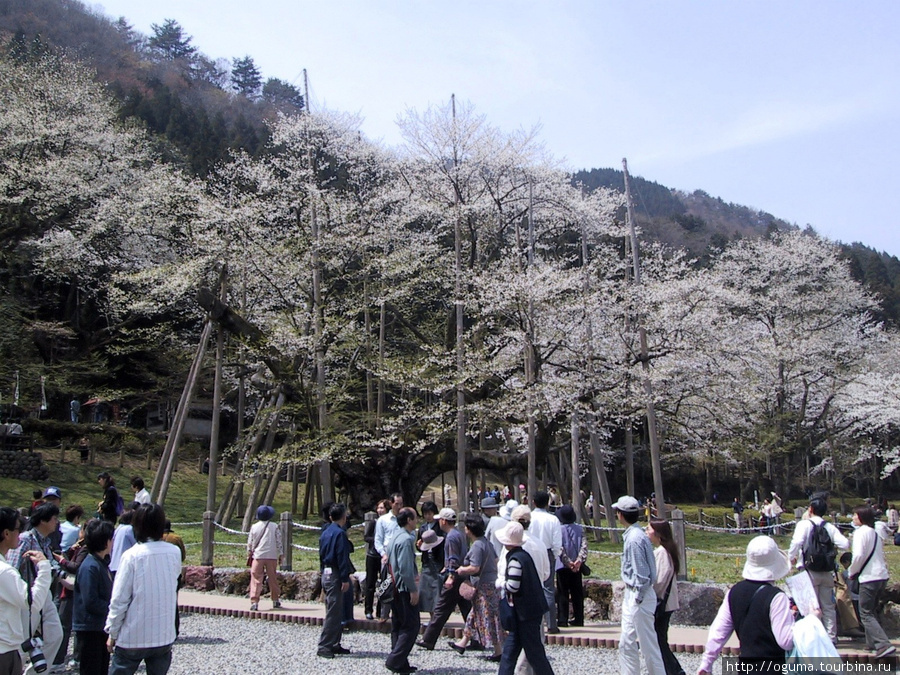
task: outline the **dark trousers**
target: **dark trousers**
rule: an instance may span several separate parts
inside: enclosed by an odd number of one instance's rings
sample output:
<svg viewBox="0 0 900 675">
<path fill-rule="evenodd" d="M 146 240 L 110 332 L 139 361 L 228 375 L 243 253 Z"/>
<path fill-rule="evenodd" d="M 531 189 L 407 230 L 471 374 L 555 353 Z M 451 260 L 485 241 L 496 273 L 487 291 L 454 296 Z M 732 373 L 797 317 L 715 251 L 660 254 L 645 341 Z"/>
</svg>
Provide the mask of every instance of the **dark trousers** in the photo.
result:
<svg viewBox="0 0 900 675">
<path fill-rule="evenodd" d="M 61 623 L 63 630 L 63 640 L 57 653 L 54 658 L 53 665 L 60 665 L 65 663 L 72 630 L 73 610 L 73 600 L 72 591 L 67 591 L 66 597 L 61 597 L 58 608 Z"/>
<path fill-rule="evenodd" d="M 12 650 L 12 651 L 0 654 L 0 675 L 21 675 L 23 665 L 18 650 Z"/>
<path fill-rule="evenodd" d="M 441 634 L 443 628 L 455 608 L 458 607 L 465 620 L 471 610 L 471 603 L 460 596 L 458 590 L 462 582 L 461 578 L 453 576 L 454 582 L 452 588 L 441 587 L 441 592 L 435 605 L 432 618 L 423 635 L 422 640 L 425 644 L 434 647 Z"/>
<path fill-rule="evenodd" d="M 567 568 L 563 568 L 557 571 L 557 618 L 559 626 L 568 626 L 569 604 L 571 599 L 573 613 L 573 625 L 582 626 L 584 622 L 584 599 L 583 576 L 581 572 L 574 572 Z"/>
<path fill-rule="evenodd" d="M 393 597 L 391 642 L 392 648 L 385 662 L 386 667 L 395 670 L 404 670 L 409 668 L 408 656 L 413 647 L 420 628 L 420 615 L 417 606 L 412 606 L 410 600 L 410 594 L 404 591 L 400 592 L 395 591 Z"/>
<path fill-rule="evenodd" d="M 658 611 L 655 616 L 655 629 L 659 647 L 665 669 L 666 675 L 684 675 L 685 672 L 670 648 L 668 640 L 668 631 L 671 616 L 673 612 L 666 612 Z"/>
<path fill-rule="evenodd" d="M 886 580 L 879 580 L 870 582 L 860 583 L 859 600 L 858 602 L 860 621 L 865 632 L 867 646 L 871 649 L 880 649 L 891 644 L 889 639 L 879 621 L 877 611 L 879 600 L 886 586 Z"/>
<path fill-rule="evenodd" d="M 334 648 L 340 645 L 342 632 L 343 594 L 341 590 L 341 583 L 337 574 L 325 574 L 322 578 L 322 583 L 325 594 L 325 617 L 318 645 L 319 651 L 332 652 Z"/>
<path fill-rule="evenodd" d="M 79 671 L 81 675 L 106 675 L 109 669 L 110 655 L 107 649 L 107 634 L 102 631 L 77 631 L 76 636 L 81 652 L 79 664 Z"/>
<path fill-rule="evenodd" d="M 351 579 L 349 590 L 342 594 L 342 625 L 354 621 L 353 610 L 355 601 L 353 584 Z"/>
<path fill-rule="evenodd" d="M 374 615 L 374 597 L 375 589 L 378 583 L 381 566 L 381 558 L 367 555 L 365 559 L 366 571 L 364 601 L 364 611 L 366 615 Z"/>
<path fill-rule="evenodd" d="M 535 675 L 554 675 L 554 672 L 547 658 L 540 630 L 543 617 L 538 616 L 535 620 L 524 621 L 517 619 L 515 629 L 509 633 L 504 643 L 498 675 L 514 675 L 520 652 L 524 649 L 527 660 Z"/>
<path fill-rule="evenodd" d="M 159 647 L 127 649 L 116 646 L 111 661 L 111 675 L 134 675 L 141 663 L 145 664 L 147 675 L 166 675 L 171 664 L 172 654 L 172 644 Z"/>
</svg>

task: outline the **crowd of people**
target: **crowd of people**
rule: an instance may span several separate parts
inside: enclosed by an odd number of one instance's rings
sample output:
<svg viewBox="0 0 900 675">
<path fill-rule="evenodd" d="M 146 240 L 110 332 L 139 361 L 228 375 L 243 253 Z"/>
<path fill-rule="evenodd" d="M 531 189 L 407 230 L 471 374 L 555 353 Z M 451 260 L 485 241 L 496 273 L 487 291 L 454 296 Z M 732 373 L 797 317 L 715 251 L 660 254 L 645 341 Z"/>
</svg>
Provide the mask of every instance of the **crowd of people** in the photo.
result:
<svg viewBox="0 0 900 675">
<path fill-rule="evenodd" d="M 413 673 L 416 669 L 408 659 L 414 647 L 434 651 L 447 620 L 456 609 L 466 620 L 461 639 L 448 641 L 447 648 L 462 655 L 470 650 L 484 651 L 486 660 L 498 663 L 499 673 L 512 673 L 526 661 L 536 674 L 553 673 L 543 646 L 542 629 L 558 633 L 560 625 L 583 625 L 584 611 L 582 577 L 587 554 L 586 542 L 571 507 L 562 506 L 555 516 L 547 511 L 552 496 L 548 491 L 534 494 L 534 509 L 509 499 L 501 506 L 493 494 L 480 499 L 480 513 L 467 514 L 460 524 L 456 510 L 426 501 L 421 506 L 421 519 L 416 509 L 404 505 L 402 494 L 396 493 L 377 504 L 377 517 L 366 521 L 366 580 L 363 602 L 367 619 L 391 620 L 391 647 L 384 664 L 393 673 Z M 352 568 L 345 507 L 339 504 L 329 507 L 329 523 L 320 539 L 320 564 L 327 611 L 317 653 L 318 657 L 329 659 L 349 652 L 340 644 L 342 608 Z M 421 613 L 427 612 L 430 620 L 421 634 Z M 562 575 L 563 593 L 556 593 L 556 575 Z"/>
<path fill-rule="evenodd" d="M 393 673 L 414 673 L 409 657 L 414 647 L 434 651 L 450 614 L 458 609 L 465 622 L 461 639 L 448 641 L 445 647 L 462 655 L 472 649 L 484 652 L 483 659 L 498 662 L 499 674 L 518 672 L 553 673 L 543 647 L 545 634 L 584 624 L 584 575 L 591 573 L 587 565 L 587 539 L 571 505 L 553 504 L 552 492 L 536 491 L 529 506 L 510 500 L 500 504 L 490 491 L 480 502 L 480 513 L 469 513 L 460 524 L 455 510 L 423 501 L 420 512 L 405 505 L 399 492 L 378 503 L 376 517 L 366 521 L 366 582 L 363 589 L 366 618 L 392 621 L 391 649 L 384 665 Z M 709 671 L 731 633 L 736 633 L 742 646 L 740 660 L 755 670 L 766 670 L 761 664 L 782 664 L 792 646 L 796 606 L 774 582 L 787 575 L 792 565 L 808 573 L 825 634 L 837 645 L 838 625 L 842 634 L 864 639 L 876 658 L 890 657 L 896 651 L 881 627 L 876 612 L 888 577 L 883 548 L 886 533 L 880 532 L 875 510 L 865 505 L 854 510 L 852 542 L 834 524 L 823 521 L 828 507 L 823 496 L 814 496 L 786 551 L 779 550 L 770 530 L 748 542 L 742 582 L 730 589 L 711 629 L 700 675 Z M 643 667 L 652 675 L 685 675 L 668 642 L 670 618 L 680 607 L 677 576 L 683 562 L 669 521 L 646 513 L 649 501 L 623 495 L 612 507 L 624 532 L 621 577 L 624 584 L 619 651 L 622 674 L 639 675 Z M 340 645 L 340 602 L 328 598 L 339 585 L 345 593 L 351 569 L 349 539 L 340 548 L 324 537 L 321 558 L 328 616 L 317 655 L 326 659 L 349 652 Z M 859 583 L 846 618 L 835 598 L 836 588 Z M 346 539 L 346 512 L 333 512 L 334 535 Z M 815 542 L 828 539 L 834 552 L 821 561 Z M 421 636 L 420 612 L 430 615 Z M 781 498 L 774 494 L 769 504 L 781 508 Z M 837 562 L 844 563 L 843 575 L 838 573 Z"/>
<path fill-rule="evenodd" d="M 376 515 L 365 522 L 366 571 L 363 601 L 366 619 L 391 621 L 390 650 L 384 662 L 390 672 L 408 674 L 416 670 L 409 657 L 413 649 L 436 650 L 447 620 L 457 609 L 465 621 L 462 636 L 443 647 L 460 655 L 476 649 L 504 675 L 516 672 L 554 673 L 544 649 L 544 635 L 584 624 L 584 578 L 589 571 L 587 539 L 572 506 L 560 503 L 551 491 L 536 491 L 528 505 L 484 495 L 477 511 L 464 515 L 426 500 L 417 512 L 397 492 L 377 504 Z M 75 669 L 84 674 L 130 675 L 143 663 L 150 675 L 167 673 L 178 629 L 177 596 L 186 551 L 160 506 L 153 504 L 140 476 L 131 478 L 132 499 L 125 505 L 112 476 L 104 471 L 97 478 L 103 496 L 90 515 L 79 503 L 63 507 L 63 492 L 53 485 L 38 493 L 29 509 L 0 508 L 0 675 L 36 672 L 42 658 L 51 662 L 49 673 Z M 887 524 L 871 504 L 854 508 L 851 537 L 827 519 L 826 496 L 813 495 L 784 552 L 768 532 L 750 540 L 741 581 L 728 591 L 710 630 L 699 675 L 707 674 L 733 632 L 741 643 L 740 660 L 756 671 L 777 670 L 793 647 L 797 606 L 775 583 L 795 568 L 807 574 L 824 635 L 836 645 L 839 634 L 862 638 L 877 659 L 896 654 L 879 620 L 878 612 L 889 575 L 883 548 L 898 526 L 896 512 L 886 504 Z M 647 504 L 623 495 L 612 508 L 624 532 L 620 574 L 623 585 L 619 658 L 623 675 L 640 675 L 642 664 L 651 675 L 685 675 L 669 645 L 668 633 L 672 614 L 680 608 L 677 574 L 683 562 L 669 521 L 651 516 L 641 523 Z M 342 644 L 343 630 L 353 617 L 353 547 L 348 536 L 349 516 L 346 504 L 326 504 L 319 551 L 325 618 L 317 650 L 318 658 L 330 659 L 350 653 Z M 261 505 L 247 539 L 251 610 L 258 610 L 266 579 L 273 608 L 281 607 L 277 568 L 284 549 L 274 507 Z M 422 632 L 421 614 L 429 617 Z"/>
<path fill-rule="evenodd" d="M 134 499 L 125 504 L 110 473 L 104 472 L 97 477 L 103 496 L 89 515 L 83 505 L 71 504 L 62 510 L 63 493 L 57 486 L 48 487 L 26 508 L 0 507 L 0 675 L 19 675 L 23 673 L 76 671 L 86 675 L 131 675 L 143 663 L 149 675 L 166 675 L 178 629 L 177 596 L 185 555 L 184 542 L 173 531 L 162 507 L 152 503 L 140 477 L 131 478 Z"/>
</svg>

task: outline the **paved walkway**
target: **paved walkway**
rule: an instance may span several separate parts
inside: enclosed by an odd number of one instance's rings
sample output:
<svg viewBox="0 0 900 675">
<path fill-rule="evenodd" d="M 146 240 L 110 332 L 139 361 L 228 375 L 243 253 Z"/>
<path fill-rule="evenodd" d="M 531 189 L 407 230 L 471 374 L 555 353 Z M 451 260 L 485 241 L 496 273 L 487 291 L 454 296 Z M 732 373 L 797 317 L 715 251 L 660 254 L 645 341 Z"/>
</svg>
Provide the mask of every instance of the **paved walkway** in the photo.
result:
<svg viewBox="0 0 900 675">
<path fill-rule="evenodd" d="M 324 618 L 324 605 L 320 603 L 284 600 L 282 608 L 275 610 L 271 608 L 271 601 L 265 598 L 260 602 L 261 611 L 249 611 L 250 600 L 245 597 L 181 590 L 179 594 L 179 607 L 184 612 L 188 612 L 322 626 Z M 561 628 L 560 633 L 546 636 L 548 644 L 571 646 L 613 648 L 618 648 L 620 628 L 618 624 L 606 623 L 592 623 L 583 627 Z M 707 628 L 671 627 L 669 633 L 670 644 L 674 652 L 703 653 L 707 636 Z M 842 638 L 838 649 L 845 661 L 868 662 L 875 661 L 870 653 L 866 651 L 864 642 Z M 462 637 L 463 621 L 459 614 L 454 614 L 443 629 L 443 636 L 458 639 Z M 390 632 L 390 622 L 359 620 L 354 621 L 353 629 L 386 632 Z M 722 654 L 739 654 L 737 638 L 732 634 Z M 428 623 L 428 614 L 422 613 L 422 626 Z M 361 608 L 356 607 L 357 614 L 361 614 Z"/>
</svg>

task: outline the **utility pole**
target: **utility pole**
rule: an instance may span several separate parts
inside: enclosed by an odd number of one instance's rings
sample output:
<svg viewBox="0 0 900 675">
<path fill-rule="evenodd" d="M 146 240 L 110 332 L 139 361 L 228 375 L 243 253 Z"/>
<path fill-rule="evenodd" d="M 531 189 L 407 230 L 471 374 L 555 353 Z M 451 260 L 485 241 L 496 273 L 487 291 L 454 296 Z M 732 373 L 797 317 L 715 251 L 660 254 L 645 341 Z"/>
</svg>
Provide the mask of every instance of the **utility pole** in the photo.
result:
<svg viewBox="0 0 900 675">
<path fill-rule="evenodd" d="M 321 294 L 322 272 L 319 254 L 320 244 L 320 230 L 317 215 L 317 193 L 316 166 L 312 149 L 312 139 L 308 131 L 308 119 L 310 112 L 308 103 L 309 89 L 307 72 L 304 68 L 303 73 L 307 123 L 308 167 L 310 174 L 309 192 L 310 210 L 312 280 L 313 302 L 313 327 L 314 331 L 317 411 L 317 418 L 320 437 L 324 437 L 328 423 L 327 414 L 324 335 L 324 309 L 321 303 Z M 319 474 L 323 503 L 334 501 L 330 459 L 319 460 Z"/>
<path fill-rule="evenodd" d="M 652 383 L 650 379 L 650 367 L 646 331 L 641 317 L 637 316 L 640 347 L 640 359 L 642 364 L 643 382 L 652 471 L 656 503 L 659 515 L 665 518 L 666 512 L 661 469 L 660 449 Z M 623 158 L 623 165 L 628 223 L 630 236 L 634 276 L 633 281 L 635 287 L 639 289 L 641 285 L 640 259 L 634 217 L 633 201 L 631 196 L 630 181 L 627 165 L 627 160 Z"/>
<path fill-rule="evenodd" d="M 602 449 L 597 432 L 596 414 L 592 412 L 588 417 L 589 438 L 594 468 L 592 483 L 598 486 L 600 494 L 594 494 L 593 520 L 596 527 L 602 527 L 600 506 L 604 507 L 603 512 L 606 517 L 608 527 L 612 527 L 614 519 L 612 506 L 613 502 L 605 468 L 605 454 Z M 588 243 L 586 224 L 583 222 L 581 228 L 581 240 L 583 267 L 583 293 L 584 311 L 586 318 L 586 351 L 587 361 L 584 372 L 592 376 L 594 372 L 593 332 L 591 316 L 588 305 L 591 289 L 589 258 L 590 253 Z M 610 532 L 610 540 L 614 543 L 619 543 L 618 536 L 615 532 Z M 573 431 L 576 427 L 577 415 L 573 414 Z M 593 382 L 589 382 L 588 387 L 592 386 Z"/>
<path fill-rule="evenodd" d="M 457 374 L 457 496 L 457 511 L 468 511 L 467 460 L 466 411 L 464 383 L 463 378 L 465 367 L 464 334 L 464 313 L 462 255 L 461 208 L 460 200 L 458 143 L 456 117 L 456 107 L 455 94 L 451 94 L 453 134 L 453 173 L 455 201 L 455 225 L 454 229 L 455 251 L 456 358 Z"/>
<path fill-rule="evenodd" d="M 217 327 L 216 357 L 213 395 L 209 458 L 208 489 L 206 511 L 213 512 L 216 507 L 218 456 L 220 432 L 222 375 L 224 356 L 224 343 L 225 329 L 221 322 Z M 220 298 L 223 304 L 226 300 L 228 271 L 227 264 L 223 264 L 220 274 Z"/>
<path fill-rule="evenodd" d="M 525 352 L 524 359 L 526 383 L 527 426 L 528 442 L 527 454 L 528 466 L 527 491 L 528 498 L 532 500 L 537 490 L 536 461 L 537 457 L 536 442 L 536 423 L 534 407 L 533 393 L 536 377 L 534 346 L 534 307 L 533 298 L 529 297 L 528 307 Z M 534 240 L 533 201 L 533 183 L 529 177 L 528 239 L 527 258 L 528 268 L 530 271 L 534 264 Z"/>
</svg>

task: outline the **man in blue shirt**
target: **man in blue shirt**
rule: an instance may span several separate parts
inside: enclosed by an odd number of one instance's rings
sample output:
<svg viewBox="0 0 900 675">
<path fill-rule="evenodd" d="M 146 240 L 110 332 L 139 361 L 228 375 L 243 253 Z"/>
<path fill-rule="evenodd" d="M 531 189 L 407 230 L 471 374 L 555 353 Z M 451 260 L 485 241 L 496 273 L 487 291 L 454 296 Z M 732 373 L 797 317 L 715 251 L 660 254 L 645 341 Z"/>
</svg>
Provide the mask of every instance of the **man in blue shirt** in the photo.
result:
<svg viewBox="0 0 900 675">
<path fill-rule="evenodd" d="M 343 594 L 349 591 L 351 567 L 350 558 L 350 545 L 345 528 L 347 516 L 346 504 L 334 503 L 329 510 L 330 523 L 320 537 L 319 550 L 322 585 L 325 595 L 326 612 L 323 627 L 318 645 L 317 656 L 331 659 L 337 654 L 349 654 L 350 650 L 341 646 Z"/>
<path fill-rule="evenodd" d="M 471 608 L 471 603 L 460 596 L 459 588 L 463 580 L 457 576 L 456 571 L 462 564 L 467 552 L 466 537 L 456 528 L 457 516 L 451 508 L 442 508 L 438 515 L 439 526 L 444 534 L 444 568 L 441 573 L 444 580 L 439 597 L 434 607 L 432 619 L 417 644 L 424 649 L 433 650 L 444 626 L 457 605 L 465 620 Z"/>
<path fill-rule="evenodd" d="M 653 586 L 656 580 L 656 567 L 652 544 L 644 530 L 637 523 L 640 511 L 639 503 L 633 496 L 623 496 L 613 505 L 619 522 L 625 527 L 623 554 L 621 564 L 621 577 L 625 585 L 621 622 L 621 633 L 619 647 L 619 659 L 623 675 L 641 675 L 640 657 L 642 653 L 648 672 L 652 675 L 665 675 L 665 670 L 658 644 L 655 628 L 655 614 L 657 599 Z"/>
</svg>

